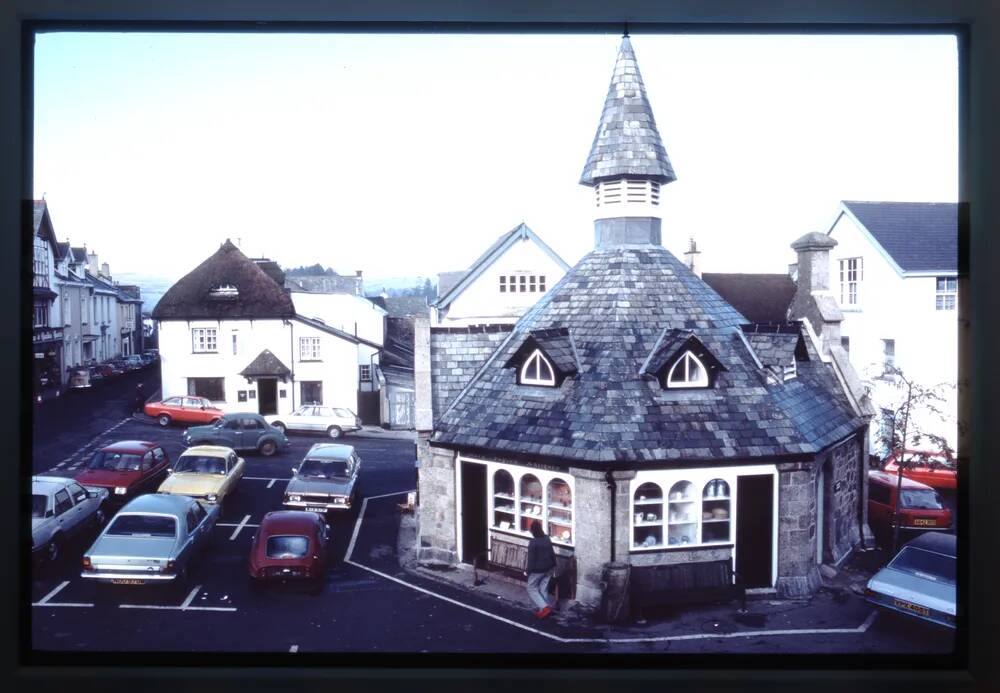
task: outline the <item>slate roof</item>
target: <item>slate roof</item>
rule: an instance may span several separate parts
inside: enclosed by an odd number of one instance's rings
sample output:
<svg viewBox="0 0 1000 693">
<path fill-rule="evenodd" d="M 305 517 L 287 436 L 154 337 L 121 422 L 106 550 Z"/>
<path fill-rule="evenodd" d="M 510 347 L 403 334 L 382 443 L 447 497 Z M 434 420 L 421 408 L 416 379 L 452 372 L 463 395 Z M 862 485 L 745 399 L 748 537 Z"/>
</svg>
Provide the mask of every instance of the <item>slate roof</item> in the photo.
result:
<svg viewBox="0 0 1000 693">
<path fill-rule="evenodd" d="M 958 203 L 843 201 L 842 205 L 857 219 L 898 266 L 905 272 L 941 271 L 946 272 L 956 272 L 958 268 Z"/>
<path fill-rule="evenodd" d="M 463 273 L 451 272 L 439 274 L 438 298 L 433 305 L 443 307 L 450 305 L 462 292 L 469 285 L 518 241 L 527 240 L 533 241 L 550 257 L 565 270 L 569 270 L 569 265 L 557 254 L 533 231 L 526 224 L 522 223 L 502 235 Z M 448 282 L 447 292 L 442 287 L 442 281 Z M 457 277 L 451 275 L 462 275 Z"/>
<path fill-rule="evenodd" d="M 297 321 L 310 326 L 316 329 L 340 338 L 355 344 L 363 344 L 380 350 L 381 345 L 328 325 L 320 319 L 306 317 L 301 315 L 297 315 L 293 318 Z"/>
<path fill-rule="evenodd" d="M 432 411 L 435 422 L 510 333 L 512 325 L 492 325 L 457 328 L 431 328 L 430 341 L 432 388 Z"/>
<path fill-rule="evenodd" d="M 674 461 L 710 462 L 811 455 L 862 428 L 865 420 L 856 418 L 830 366 L 817 359 L 799 363 L 798 378 L 775 384 L 769 383 L 738 328 L 748 321 L 662 246 L 649 246 L 599 247 L 586 256 L 524 315 L 495 352 L 437 420 L 431 442 L 436 445 L 532 459 L 555 458 L 581 464 L 632 467 Z M 639 372 L 666 328 L 692 332 L 724 368 L 712 389 L 667 390 Z M 502 367 L 533 331 L 564 327 L 572 335 L 581 370 L 557 388 L 518 386 L 515 371 Z"/>
<path fill-rule="evenodd" d="M 796 348 L 802 338 L 800 333 L 790 334 L 757 334 L 751 333 L 744 335 L 759 359 L 764 365 L 776 370 L 791 365 L 795 359 Z"/>
<path fill-rule="evenodd" d="M 786 274 L 758 274 L 702 273 L 702 279 L 748 319 L 755 322 L 783 321 L 787 319 L 788 311 L 796 290 L 796 283 Z"/>
<path fill-rule="evenodd" d="M 290 289 L 322 293 L 337 293 L 355 295 L 362 295 L 362 276 L 336 275 L 306 275 L 286 276 L 284 280 L 284 286 Z"/>
<path fill-rule="evenodd" d="M 677 179 L 661 140 L 630 41 L 626 36 L 622 41 L 597 131 L 580 179 L 581 184 L 594 185 L 602 180 L 625 176 L 653 179 L 665 184 Z"/>
<path fill-rule="evenodd" d="M 123 300 L 134 302 L 141 302 L 141 290 L 139 286 L 135 285 L 117 285 L 117 289 Z"/>
<path fill-rule="evenodd" d="M 406 317 L 424 315 L 429 314 L 429 305 L 425 296 L 391 296 L 381 299 L 376 303 L 386 310 L 389 316 L 394 317 Z"/>
<path fill-rule="evenodd" d="M 171 286 L 158 302 L 153 311 L 153 319 L 246 319 L 287 318 L 295 315 L 294 305 L 287 292 L 227 239 L 215 253 Z M 238 296 L 224 300 L 210 298 L 211 289 L 227 284 L 237 287 Z"/>
<path fill-rule="evenodd" d="M 87 252 L 86 247 L 71 247 L 71 253 L 72 255 L 71 260 L 75 263 L 87 263 Z"/>
<path fill-rule="evenodd" d="M 505 362 L 505 367 L 519 367 L 523 359 L 539 347 L 551 361 L 554 367 L 564 376 L 572 375 L 579 371 L 579 362 L 570 332 L 565 328 L 551 328 L 530 331 L 527 338 L 519 349 Z"/>
<path fill-rule="evenodd" d="M 61 259 L 65 257 L 69 254 L 70 246 L 69 242 L 56 242 L 56 255 L 57 259 Z"/>
<path fill-rule="evenodd" d="M 665 328 L 640 368 L 640 375 L 646 375 L 659 376 L 668 364 L 672 364 L 685 351 L 691 350 L 709 370 L 713 379 L 719 370 L 725 370 L 724 366 L 705 345 L 692 331 L 673 328 Z"/>
<path fill-rule="evenodd" d="M 261 353 L 250 362 L 239 374 L 248 377 L 271 376 L 279 376 L 283 377 L 290 374 L 290 369 L 268 349 L 264 349 Z"/>
</svg>

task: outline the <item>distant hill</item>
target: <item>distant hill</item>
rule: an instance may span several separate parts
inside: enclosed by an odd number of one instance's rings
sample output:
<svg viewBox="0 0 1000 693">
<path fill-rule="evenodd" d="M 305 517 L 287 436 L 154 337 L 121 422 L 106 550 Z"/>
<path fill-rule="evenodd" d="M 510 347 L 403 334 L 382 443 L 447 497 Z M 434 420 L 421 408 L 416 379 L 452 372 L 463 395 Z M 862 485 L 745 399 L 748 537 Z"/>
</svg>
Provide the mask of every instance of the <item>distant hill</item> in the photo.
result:
<svg viewBox="0 0 1000 693">
<path fill-rule="evenodd" d="M 164 293 L 175 283 L 176 279 L 148 275 L 132 272 L 120 272 L 113 275 L 113 279 L 121 284 L 130 284 L 139 286 L 143 312 L 151 312 Z"/>
<path fill-rule="evenodd" d="M 367 296 L 379 296 L 383 290 L 390 296 L 426 296 L 430 302 L 437 297 L 436 280 L 426 277 L 419 276 L 413 277 L 363 278 L 363 293 Z"/>
</svg>

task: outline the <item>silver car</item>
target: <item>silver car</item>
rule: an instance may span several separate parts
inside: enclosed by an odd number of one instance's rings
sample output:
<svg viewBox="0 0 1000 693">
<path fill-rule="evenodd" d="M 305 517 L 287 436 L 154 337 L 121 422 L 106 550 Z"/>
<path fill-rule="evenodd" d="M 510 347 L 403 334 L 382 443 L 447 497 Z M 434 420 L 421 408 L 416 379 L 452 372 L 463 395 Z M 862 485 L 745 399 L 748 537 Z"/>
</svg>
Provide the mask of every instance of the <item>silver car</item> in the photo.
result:
<svg viewBox="0 0 1000 693">
<path fill-rule="evenodd" d="M 185 496 L 155 493 L 139 496 L 128 503 L 116 514 L 82 558 L 82 578 L 104 583 L 138 585 L 153 583 L 185 582 L 192 557 L 210 541 L 212 530 L 218 519 L 220 510 L 217 505 L 203 505 L 195 499 Z"/>
<path fill-rule="evenodd" d="M 347 510 L 354 505 L 358 491 L 358 476 L 362 460 L 351 445 L 320 443 L 312 446 L 300 464 L 292 468 L 293 477 L 285 489 L 283 505 L 288 508 L 322 513 Z"/>
<path fill-rule="evenodd" d="M 325 434 L 331 438 L 340 438 L 344 433 L 356 431 L 361 429 L 361 419 L 349 409 L 318 405 L 305 405 L 292 412 L 280 415 L 276 414 L 265 416 L 266 422 L 283 432 L 287 431 L 310 432 Z"/>
<path fill-rule="evenodd" d="M 54 562 L 59 558 L 66 540 L 85 531 L 102 525 L 105 518 L 102 505 L 109 495 L 106 489 L 86 489 L 73 479 L 63 477 L 33 476 L 32 481 L 32 551 L 33 557 Z"/>
<path fill-rule="evenodd" d="M 952 629 L 956 627 L 956 537 L 952 535 L 927 532 L 906 544 L 889 564 L 870 579 L 865 591 L 865 599 L 874 606 L 915 617 Z"/>
</svg>

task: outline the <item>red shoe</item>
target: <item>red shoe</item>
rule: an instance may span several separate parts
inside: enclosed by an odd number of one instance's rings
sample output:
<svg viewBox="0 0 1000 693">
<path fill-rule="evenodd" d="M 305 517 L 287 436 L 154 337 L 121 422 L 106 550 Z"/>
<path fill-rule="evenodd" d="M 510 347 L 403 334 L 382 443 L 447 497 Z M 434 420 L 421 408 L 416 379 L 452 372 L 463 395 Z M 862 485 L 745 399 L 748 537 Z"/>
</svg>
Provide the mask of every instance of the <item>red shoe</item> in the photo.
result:
<svg viewBox="0 0 1000 693">
<path fill-rule="evenodd" d="M 552 607 L 546 606 L 540 610 L 535 613 L 535 616 L 540 619 L 543 619 L 549 616 L 552 612 Z"/>
</svg>

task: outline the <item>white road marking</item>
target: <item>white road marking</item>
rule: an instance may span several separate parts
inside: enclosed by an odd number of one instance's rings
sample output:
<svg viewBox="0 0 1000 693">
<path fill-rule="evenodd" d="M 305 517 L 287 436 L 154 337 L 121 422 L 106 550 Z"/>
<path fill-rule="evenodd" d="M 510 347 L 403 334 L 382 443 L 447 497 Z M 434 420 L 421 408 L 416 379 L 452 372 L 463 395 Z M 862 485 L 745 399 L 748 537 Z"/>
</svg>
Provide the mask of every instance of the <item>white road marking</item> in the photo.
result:
<svg viewBox="0 0 1000 693">
<path fill-rule="evenodd" d="M 277 480 L 275 479 L 271 479 L 267 485 L 266 489 L 267 488 L 271 488 L 275 482 Z"/>
<path fill-rule="evenodd" d="M 69 585 L 69 580 L 63 582 L 52 590 L 39 601 L 35 605 L 43 605 L 50 601 L 57 593 Z"/>
<path fill-rule="evenodd" d="M 259 527 L 259 524 L 249 523 L 244 523 L 216 523 L 216 527 L 238 527 L 255 528 Z"/>
<path fill-rule="evenodd" d="M 59 469 L 63 467 L 67 463 L 63 462 L 58 463 L 60 464 L 55 465 L 52 469 Z"/>
<path fill-rule="evenodd" d="M 85 603 L 33 603 L 32 606 L 47 607 L 62 607 L 85 608 L 93 607 L 95 604 Z"/>
<path fill-rule="evenodd" d="M 290 653 L 294 653 L 298 652 L 298 645 L 292 645 L 289 650 Z"/>
<path fill-rule="evenodd" d="M 131 419 L 127 418 L 105 430 L 93 438 L 84 445 L 79 448 L 73 453 L 61 462 L 67 463 L 73 460 L 81 454 L 94 446 L 102 437 L 115 430 Z M 73 469 L 78 468 L 79 464 L 69 466 L 69 469 Z M 61 464 L 48 470 L 58 469 Z"/>
<path fill-rule="evenodd" d="M 229 539 L 233 541 L 247 524 L 251 516 L 248 513 L 238 525 L 237 525 Z"/>
<path fill-rule="evenodd" d="M 252 480 L 271 481 L 269 482 L 278 481 L 290 481 L 290 478 L 282 478 L 260 477 L 254 477 L 244 476 L 243 479 Z"/>
<path fill-rule="evenodd" d="M 415 492 L 415 489 L 411 489 L 403 491 L 384 494 L 379 495 L 375 496 L 369 496 L 364 499 L 367 500 L 372 500 L 394 496 L 406 494 L 411 492 Z"/>
<path fill-rule="evenodd" d="M 119 604 L 119 608 L 126 609 L 141 609 L 164 610 L 175 610 L 188 612 L 193 611 L 206 611 L 229 612 L 234 612 L 238 610 L 234 607 L 212 607 L 190 606 L 186 607 L 176 606 L 152 605 Z"/>
<path fill-rule="evenodd" d="M 434 592 L 401 579 L 353 561 L 351 557 L 360 528 L 369 498 L 365 498 L 358 516 L 352 537 L 344 562 L 391 581 L 427 595 L 455 605 L 512 626 L 561 643 L 590 643 L 605 644 L 646 643 L 721 638 L 758 637 L 792 635 L 847 634 L 865 633 L 875 619 L 877 612 L 872 612 L 859 627 L 850 628 L 761 630 L 729 633 L 705 633 L 671 636 L 627 638 L 564 638 L 517 622 Z M 371 497 L 372 499 L 409 493 L 403 492 Z"/>
<path fill-rule="evenodd" d="M 201 588 L 201 585 L 198 585 L 191 591 L 185 600 L 181 605 L 180 609 L 187 609 Z"/>
</svg>

